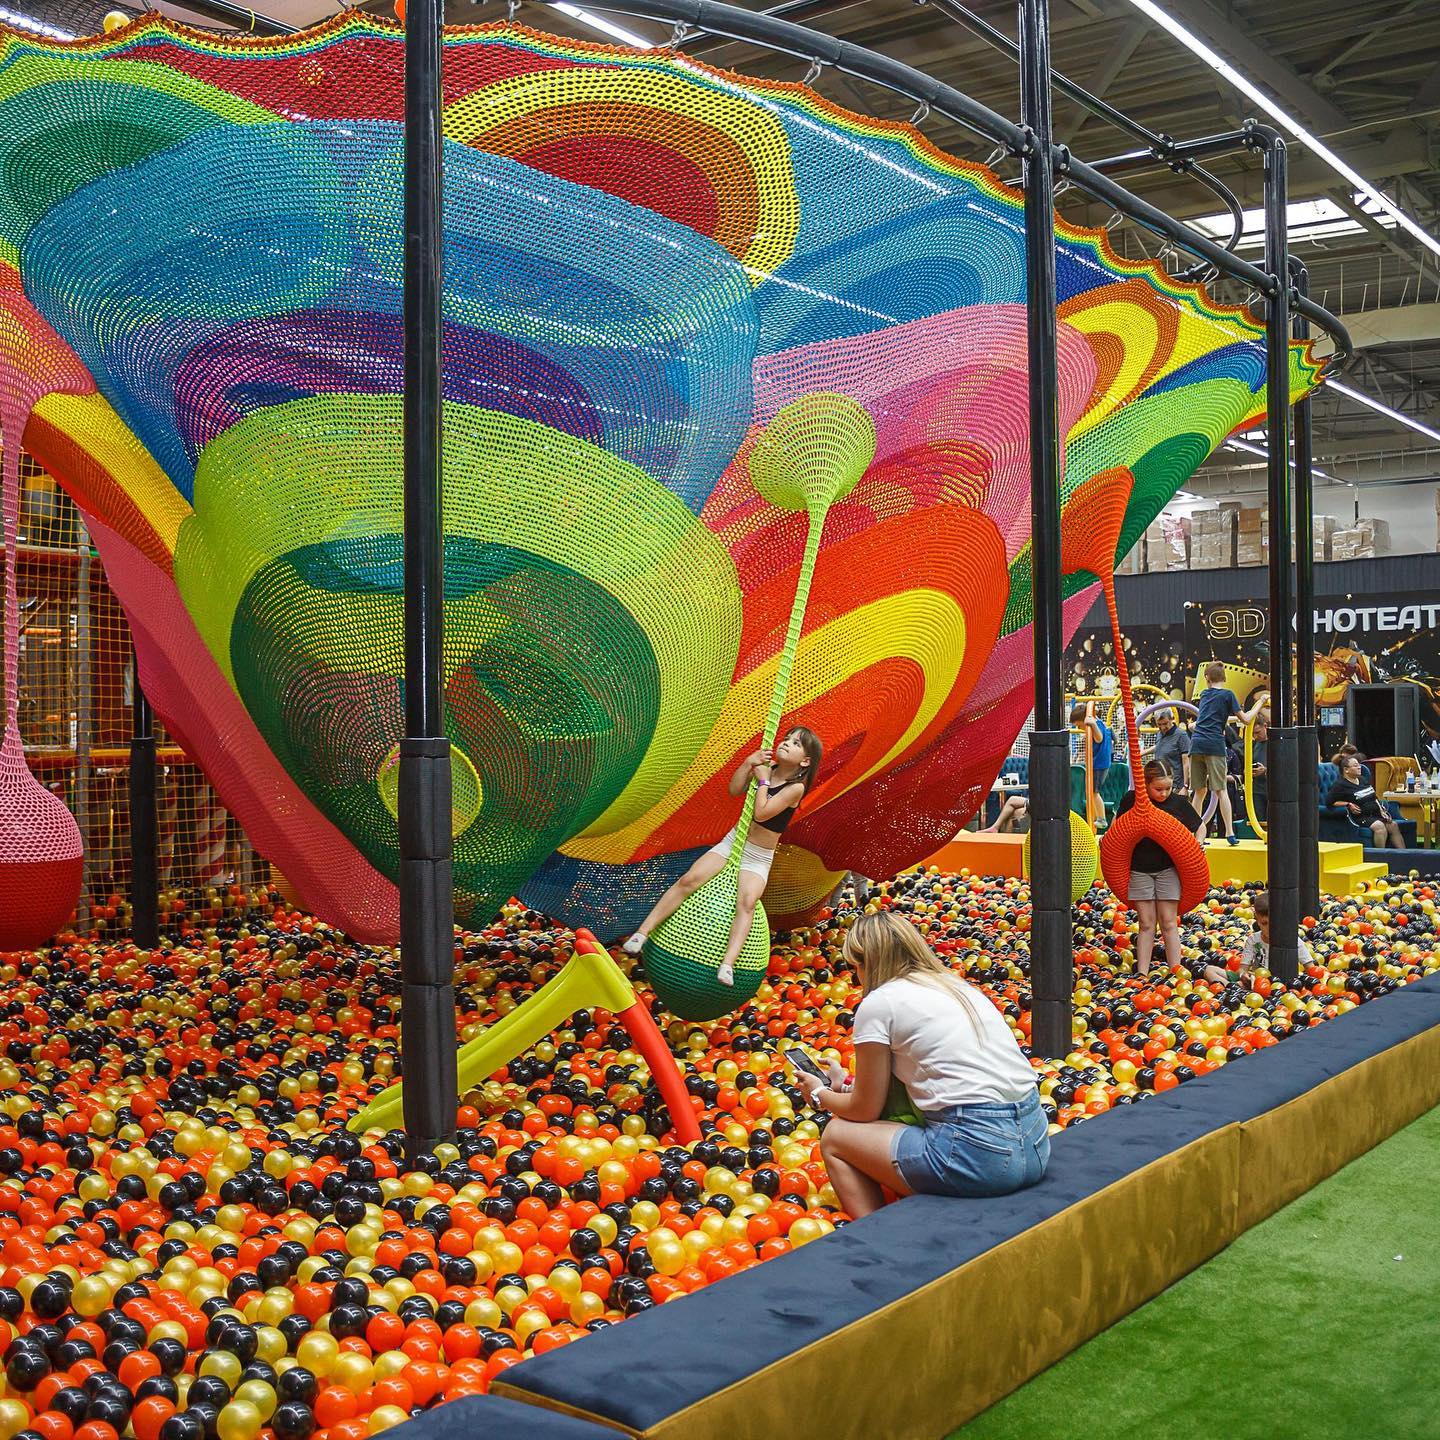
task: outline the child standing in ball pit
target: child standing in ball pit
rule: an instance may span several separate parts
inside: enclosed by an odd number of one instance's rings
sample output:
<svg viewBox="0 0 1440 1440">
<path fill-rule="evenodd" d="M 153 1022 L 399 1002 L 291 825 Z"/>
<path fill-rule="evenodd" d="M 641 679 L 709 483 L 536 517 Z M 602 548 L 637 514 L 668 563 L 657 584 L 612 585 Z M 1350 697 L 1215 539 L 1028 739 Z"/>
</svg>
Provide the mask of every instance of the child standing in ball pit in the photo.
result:
<svg viewBox="0 0 1440 1440">
<path fill-rule="evenodd" d="M 1143 977 L 1149 972 L 1158 918 L 1168 964 L 1173 970 L 1184 962 L 1178 926 L 1178 904 L 1181 894 L 1181 878 L 1169 854 L 1155 841 L 1145 837 L 1135 845 L 1131 859 L 1131 872 L 1127 899 L 1140 916 L 1136 950 L 1138 974 Z M 1159 810 L 1174 817 L 1203 840 L 1204 824 L 1190 803 L 1173 791 L 1173 780 L 1164 762 L 1152 760 L 1144 766 L 1143 776 L 1151 803 Z M 1117 817 L 1131 809 L 1136 801 L 1133 789 L 1123 797 L 1117 809 Z"/>
<path fill-rule="evenodd" d="M 858 916 L 844 941 L 844 958 L 854 968 L 865 993 L 854 1022 L 855 1070 L 853 1084 L 839 1090 L 801 1072 L 797 1078 L 812 1103 L 832 1115 L 819 1142 L 829 1176 L 842 1207 L 854 1218 L 869 1214 L 884 1204 L 883 1187 L 903 1196 L 915 1193 L 979 1197 L 1004 1195 L 1037 1183 L 1045 1172 L 1049 1155 L 1048 1125 L 1038 1097 L 1035 1075 L 997 1008 L 943 963 L 912 925 L 887 910 Z M 923 1125 L 907 1125 L 881 1120 L 893 1075 L 903 1083 Z"/>
<path fill-rule="evenodd" d="M 1235 695 L 1225 684 L 1227 671 L 1224 664 L 1216 660 L 1205 667 L 1206 688 L 1198 698 L 1198 714 L 1190 741 L 1190 787 L 1197 803 L 1204 804 L 1206 790 L 1215 794 L 1226 841 L 1233 846 L 1239 843 L 1234 831 L 1233 810 L 1227 786 L 1227 754 L 1225 736 L 1227 721 L 1237 716 L 1242 725 L 1248 725 L 1268 701 L 1268 692 L 1261 691 L 1249 710 L 1242 710 Z"/>
<path fill-rule="evenodd" d="M 773 751 L 757 750 L 738 767 L 729 783 L 729 793 L 739 798 L 753 781 L 759 788 L 753 812 L 753 822 L 741 856 L 737 907 L 725 956 L 715 975 L 719 984 L 734 985 L 734 966 L 767 882 L 780 839 L 813 783 L 823 756 L 823 745 L 816 733 L 805 727 L 793 727 L 780 740 Z M 668 888 L 623 947 L 627 954 L 640 955 L 651 932 L 677 910 L 683 901 L 725 867 L 735 835 L 735 826 L 718 843 L 699 857 L 683 876 Z"/>
</svg>

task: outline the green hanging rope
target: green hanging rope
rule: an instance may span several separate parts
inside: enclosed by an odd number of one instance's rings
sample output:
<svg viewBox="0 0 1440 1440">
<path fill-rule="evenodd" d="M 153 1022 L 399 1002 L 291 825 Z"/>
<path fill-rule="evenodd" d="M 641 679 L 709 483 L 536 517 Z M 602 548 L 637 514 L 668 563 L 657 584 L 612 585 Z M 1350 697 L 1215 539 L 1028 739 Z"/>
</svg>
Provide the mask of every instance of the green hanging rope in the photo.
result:
<svg viewBox="0 0 1440 1440">
<path fill-rule="evenodd" d="M 761 496 L 779 509 L 807 511 L 808 530 L 793 603 L 760 747 L 770 751 L 778 739 L 828 509 L 854 487 L 872 462 L 877 444 L 874 423 L 865 408 L 847 395 L 818 391 L 783 406 L 759 437 L 749 459 L 751 479 Z M 727 949 L 737 907 L 741 856 L 750 832 L 757 792 L 750 786 L 725 866 L 686 900 L 650 935 L 643 953 L 648 977 L 665 1005 L 682 1019 L 707 1020 L 734 1010 L 754 995 L 766 973 L 770 954 L 768 918 L 759 904 L 734 966 L 735 985 L 723 987 L 715 977 Z"/>
</svg>

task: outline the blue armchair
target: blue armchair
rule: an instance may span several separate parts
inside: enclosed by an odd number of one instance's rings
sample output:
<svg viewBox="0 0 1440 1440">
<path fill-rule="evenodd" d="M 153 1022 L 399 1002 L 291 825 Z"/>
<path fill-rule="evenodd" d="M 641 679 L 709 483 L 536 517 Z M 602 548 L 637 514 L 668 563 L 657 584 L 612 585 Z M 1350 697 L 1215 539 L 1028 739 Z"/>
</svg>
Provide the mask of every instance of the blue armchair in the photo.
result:
<svg viewBox="0 0 1440 1440">
<path fill-rule="evenodd" d="M 1357 825 L 1347 814 L 1328 807 L 1326 798 L 1339 777 L 1339 769 L 1334 763 L 1322 762 L 1318 768 L 1318 795 L 1320 810 L 1318 831 L 1320 840 L 1344 843 L 1361 843 L 1368 846 L 1373 844 L 1373 836 L 1368 826 Z M 1407 848 L 1414 848 L 1416 840 L 1416 822 L 1403 818 L 1394 803 L 1382 802 L 1382 807 L 1389 816 L 1397 822 Z M 1362 766 L 1362 773 L 1367 780 L 1373 781 L 1373 774 L 1368 766 Z"/>
</svg>

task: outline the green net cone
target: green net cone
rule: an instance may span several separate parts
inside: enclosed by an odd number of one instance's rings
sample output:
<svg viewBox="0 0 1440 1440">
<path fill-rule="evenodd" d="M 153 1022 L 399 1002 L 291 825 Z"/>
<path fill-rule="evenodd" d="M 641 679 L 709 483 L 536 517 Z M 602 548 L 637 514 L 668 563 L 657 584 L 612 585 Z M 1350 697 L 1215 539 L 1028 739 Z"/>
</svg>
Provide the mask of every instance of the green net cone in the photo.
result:
<svg viewBox="0 0 1440 1440">
<path fill-rule="evenodd" d="M 898 1078 L 892 1075 L 889 1092 L 881 1116 L 883 1120 L 910 1125 L 918 1125 L 924 1123 L 915 1108 L 907 1089 Z"/>
<path fill-rule="evenodd" d="M 722 986 L 715 977 L 727 946 L 738 897 L 738 867 L 727 865 L 685 901 L 649 938 L 643 952 L 645 971 L 656 993 L 671 1012 L 685 1020 L 712 1020 L 741 1006 L 754 996 L 766 974 L 770 957 L 769 928 L 763 905 L 758 905 L 736 962 L 733 987 Z"/>
</svg>

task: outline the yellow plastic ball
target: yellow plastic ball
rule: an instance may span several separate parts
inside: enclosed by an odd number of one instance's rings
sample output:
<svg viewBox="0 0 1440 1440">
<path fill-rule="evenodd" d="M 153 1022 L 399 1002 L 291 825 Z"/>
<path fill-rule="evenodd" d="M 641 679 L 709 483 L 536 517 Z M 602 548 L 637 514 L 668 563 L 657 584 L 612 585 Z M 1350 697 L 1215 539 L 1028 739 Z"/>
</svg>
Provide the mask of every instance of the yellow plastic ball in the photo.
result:
<svg viewBox="0 0 1440 1440">
<path fill-rule="evenodd" d="M 113 10 L 106 13 L 103 18 L 102 23 L 104 33 L 112 34 L 129 24 L 132 17 L 124 11 Z"/>
<path fill-rule="evenodd" d="M 214 1376 L 222 1380 L 233 1389 L 239 1382 L 239 1378 L 243 1370 L 243 1364 L 237 1355 L 227 1351 L 211 1351 L 201 1362 L 198 1373 L 202 1376 Z"/>
<path fill-rule="evenodd" d="M 339 1341 L 327 1333 L 312 1330 L 302 1337 L 296 1351 L 296 1358 L 300 1365 L 319 1377 L 328 1377 L 339 1355 Z"/>
<path fill-rule="evenodd" d="M 28 1427 L 31 1418 L 29 1409 L 24 1402 L 13 1398 L 0 1399 L 0 1440 L 10 1440 L 17 1434 Z"/>
<path fill-rule="evenodd" d="M 220 1440 L 255 1440 L 264 1425 L 264 1418 L 254 1405 L 233 1398 L 221 1410 L 216 1424 Z"/>
<path fill-rule="evenodd" d="M 330 1371 L 330 1381 L 347 1389 L 357 1396 L 363 1395 L 374 1383 L 374 1368 L 370 1359 L 354 1352 L 346 1351 L 337 1357 Z"/>
</svg>

